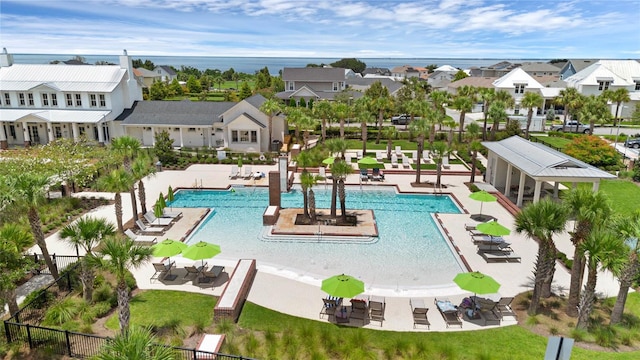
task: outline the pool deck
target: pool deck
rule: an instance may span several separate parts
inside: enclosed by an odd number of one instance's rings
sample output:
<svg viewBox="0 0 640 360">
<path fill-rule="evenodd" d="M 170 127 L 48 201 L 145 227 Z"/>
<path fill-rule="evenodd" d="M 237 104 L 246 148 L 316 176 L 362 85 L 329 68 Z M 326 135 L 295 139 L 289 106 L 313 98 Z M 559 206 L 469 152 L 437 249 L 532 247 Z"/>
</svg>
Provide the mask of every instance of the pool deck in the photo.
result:
<svg viewBox="0 0 640 360">
<path fill-rule="evenodd" d="M 487 263 L 477 252 L 464 225 L 472 222 L 470 214 L 479 212 L 480 203 L 469 198 L 470 192 L 465 184 L 469 179 L 469 175 L 451 175 L 452 170 L 458 173 L 465 170 L 459 165 L 451 165 L 451 169 L 442 173 L 442 182 L 448 187 L 442 191 L 455 197 L 464 214 L 437 214 L 443 228 L 459 254 L 473 271 L 480 271 L 494 277 L 501 285 L 499 296 L 512 296 L 532 288 L 532 273 L 537 252 L 537 245 L 534 241 L 512 231 L 509 240 L 513 249 L 523 260 L 518 263 Z M 448 298 L 455 304 L 471 294 L 453 286 L 430 287 L 405 289 L 378 289 L 371 284 L 365 284 L 365 295 L 386 296 L 385 320 L 382 327 L 376 322 L 366 325 L 365 328 L 399 331 L 452 331 L 484 329 L 496 326 L 481 326 L 465 321 L 462 329 L 455 327 L 447 328 L 434 303 L 435 298 Z M 258 272 L 248 298 L 252 302 L 270 309 L 295 316 L 326 322 L 326 318 L 318 319 L 325 293 L 320 289 L 320 280 L 286 275 L 258 262 Z M 183 171 L 162 171 L 144 180 L 148 202 L 147 208 L 151 209 L 160 192 L 166 193 L 169 184 L 175 189 L 198 187 L 202 188 L 225 189 L 230 185 L 267 186 L 266 179 L 256 180 L 228 179 L 232 165 L 194 165 Z M 194 264 L 194 261 L 172 256 L 178 265 L 175 272 L 178 276 L 175 282 L 149 281 L 154 272 L 151 262 L 132 271 L 141 289 L 168 289 L 220 295 L 238 259 L 226 259 L 222 254 L 210 260 L 208 265 L 222 265 L 226 267 L 226 273 L 212 283 L 200 285 L 189 279 L 183 279 L 184 269 L 180 266 Z M 159 240 L 168 238 L 184 239 L 206 213 L 207 209 L 181 209 L 184 215 Z M 366 186 L 394 185 L 400 192 L 432 193 L 434 189 L 423 187 L 412 187 L 411 183 L 415 180 L 415 170 L 386 174 L 386 182 L 370 182 Z M 428 317 L 432 329 L 414 329 L 409 299 L 414 297 L 422 298 L 429 308 Z M 482 213 L 494 216 L 501 224 L 513 229 L 514 220 L 512 215 L 497 202 L 483 203 Z M 598 280 L 597 292 L 607 296 L 616 296 L 619 284 L 610 273 L 600 273 Z M 570 273 L 558 263 L 554 279 L 554 289 L 561 293 L 568 293 Z M 46 238 L 50 253 L 71 254 L 76 251 L 59 240 L 59 232 Z M 87 215 L 97 217 L 104 217 L 115 223 L 114 206 L 108 205 L 93 210 Z M 572 255 L 573 249 L 568 232 L 558 235 L 556 242 L 559 250 Z M 124 219 L 132 219 L 129 195 L 122 194 Z M 262 172 L 277 171 L 276 166 L 253 165 L 253 170 Z M 347 185 L 360 185 L 359 173 L 347 176 Z M 113 199 L 113 193 L 80 193 L 73 196 L 101 196 Z M 423 172 L 422 181 L 435 181 L 435 175 Z M 505 319 L 501 326 L 513 325 L 517 321 Z M 477 183 L 482 181 L 481 176 L 476 176 Z M 572 229 L 573 224 L 569 223 L 566 229 Z"/>
</svg>

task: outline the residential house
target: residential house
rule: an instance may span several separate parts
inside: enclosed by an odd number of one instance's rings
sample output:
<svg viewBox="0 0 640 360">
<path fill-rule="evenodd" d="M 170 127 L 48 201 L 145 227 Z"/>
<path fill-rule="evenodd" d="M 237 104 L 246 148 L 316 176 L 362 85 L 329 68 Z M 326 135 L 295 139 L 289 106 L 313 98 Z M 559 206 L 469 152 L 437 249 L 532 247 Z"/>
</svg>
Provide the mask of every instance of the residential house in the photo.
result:
<svg viewBox="0 0 640 360">
<path fill-rule="evenodd" d="M 441 67 L 438 69 L 443 68 L 443 70 L 436 69 L 433 73 L 429 74 L 426 79 L 427 83 L 431 86 L 431 88 L 435 90 L 446 89 L 450 83 L 454 80 L 455 76 L 459 70 L 450 66 L 448 67 L 454 70 L 448 70 L 447 68 Z"/>
<path fill-rule="evenodd" d="M 346 73 L 344 68 L 321 68 L 319 67 L 289 68 L 284 67 L 282 74 L 282 78 L 285 85 L 285 91 L 277 93 L 276 97 L 285 101 L 289 101 L 293 98 L 297 103 L 303 98 L 307 104 L 310 99 L 316 100 L 333 100 L 335 96 L 345 91 L 348 91 L 350 97 L 355 98 L 362 96 L 362 94 L 357 92 L 347 90 L 346 82 Z"/>
<path fill-rule="evenodd" d="M 170 66 L 164 65 L 159 65 L 161 66 L 156 66 L 153 71 L 156 73 L 160 80 L 169 83 L 173 81 L 175 79 L 177 79 L 177 74 Z"/>
<path fill-rule="evenodd" d="M 126 109 L 131 107 L 135 101 L 142 100 L 142 86 L 134 76 L 132 62 L 126 51 L 120 56 L 118 65 L 14 64 L 13 56 L 4 49 L 0 56 L 0 148 L 18 145 L 46 144 L 58 138 L 78 139 L 83 136 L 102 144 L 110 142 L 110 138 L 123 135 L 123 128 L 114 125 L 113 120 Z"/>
<path fill-rule="evenodd" d="M 362 76 L 364 77 L 369 74 L 387 76 L 391 76 L 391 71 L 387 68 L 367 68 L 362 72 Z"/>
<path fill-rule="evenodd" d="M 541 93 L 540 89 L 545 88 L 530 75 L 523 70 L 522 68 L 518 67 L 493 82 L 493 85 L 496 91 L 503 90 L 509 92 L 514 99 L 515 103 L 513 114 L 518 116 L 520 113 L 520 103 L 525 92 L 534 92 Z"/>
<path fill-rule="evenodd" d="M 391 79 L 387 77 L 382 77 L 378 78 L 374 77 L 365 77 L 363 78 L 355 78 L 347 79 L 346 82 L 349 88 L 359 92 L 364 93 L 372 84 L 376 82 L 381 82 L 382 86 L 386 87 L 389 92 L 390 96 L 395 96 L 398 90 L 404 86 L 402 82 Z"/>
<path fill-rule="evenodd" d="M 148 88 L 150 88 L 152 84 L 156 81 L 161 81 L 161 76 L 156 72 L 148 70 L 144 68 L 140 67 L 141 68 L 134 68 L 134 72 L 135 76 L 142 80 L 143 86 L 143 87 Z"/>
<path fill-rule="evenodd" d="M 539 76 L 547 76 L 552 77 L 559 78 L 560 74 L 560 68 L 550 63 L 546 62 L 525 62 L 519 67 L 523 70 L 530 75 L 534 77 Z"/>
<path fill-rule="evenodd" d="M 420 69 L 417 68 L 409 65 L 402 65 L 404 66 L 399 66 L 395 67 L 391 70 L 392 76 L 398 79 L 405 79 L 413 77 L 420 77 Z"/>
<path fill-rule="evenodd" d="M 563 66 L 560 71 L 560 79 L 564 80 L 565 79 L 573 75 L 598 61 L 597 59 L 569 59 Z"/>
<path fill-rule="evenodd" d="M 470 76 L 454 82 L 449 83 L 446 89 L 451 95 L 456 95 L 458 89 L 462 86 L 472 86 L 476 88 L 494 88 L 493 83 L 499 78 L 495 77 L 476 77 Z"/>
<path fill-rule="evenodd" d="M 521 66 L 521 64 L 513 63 L 506 61 L 502 61 L 500 62 L 489 66 L 483 67 L 471 67 L 469 72 L 470 76 L 475 77 L 500 77 L 505 75 L 512 70 Z"/>
</svg>

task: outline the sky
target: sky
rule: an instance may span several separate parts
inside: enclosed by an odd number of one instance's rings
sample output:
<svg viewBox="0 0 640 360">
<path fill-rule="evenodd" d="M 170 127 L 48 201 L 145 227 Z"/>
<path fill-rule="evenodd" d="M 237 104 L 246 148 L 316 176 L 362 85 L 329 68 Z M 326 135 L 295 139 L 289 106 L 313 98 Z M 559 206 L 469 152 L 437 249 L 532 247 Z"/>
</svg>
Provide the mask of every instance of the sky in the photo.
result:
<svg viewBox="0 0 640 360">
<path fill-rule="evenodd" d="M 117 55 L 127 48 L 129 55 L 173 56 L 319 57 L 399 58 L 640 58 L 640 0 L 565 1 L 551 0 L 437 0 L 415 1 L 393 0 L 57 0 L 0 0 L 0 46 L 15 54 Z"/>
</svg>

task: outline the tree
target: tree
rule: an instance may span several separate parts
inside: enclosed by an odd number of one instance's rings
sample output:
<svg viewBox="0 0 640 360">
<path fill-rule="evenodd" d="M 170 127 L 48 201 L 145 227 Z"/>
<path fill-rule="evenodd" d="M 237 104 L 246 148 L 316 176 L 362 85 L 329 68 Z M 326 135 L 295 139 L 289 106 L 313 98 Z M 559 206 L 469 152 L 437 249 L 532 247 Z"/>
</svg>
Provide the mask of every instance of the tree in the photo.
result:
<svg viewBox="0 0 640 360">
<path fill-rule="evenodd" d="M 252 91 L 250 87 L 249 86 L 248 82 L 243 82 L 243 84 L 240 90 L 239 95 L 240 100 L 243 100 L 252 96 Z"/>
<path fill-rule="evenodd" d="M 622 103 L 630 101 L 629 91 L 625 88 L 619 88 L 615 90 L 605 90 L 601 95 L 606 99 L 616 103 L 616 108 L 614 118 L 613 126 L 616 126 L 619 116 L 620 118 L 619 109 Z"/>
<path fill-rule="evenodd" d="M 488 111 L 495 98 L 496 93 L 494 88 L 480 88 L 479 91 L 480 98 L 483 102 L 483 113 L 484 115 L 482 133 L 482 139 L 487 140 L 486 132 L 487 128 Z"/>
<path fill-rule="evenodd" d="M 334 164 L 331 168 L 332 174 L 332 185 L 331 206 L 330 213 L 331 217 L 335 219 L 337 216 L 337 207 L 336 200 L 337 196 L 338 178 L 334 174 L 334 167 L 336 162 L 340 162 L 344 159 L 344 155 L 347 149 L 347 142 L 343 139 L 334 139 L 327 140 L 326 145 L 330 152 L 335 155 Z"/>
<path fill-rule="evenodd" d="M 169 92 L 165 83 L 161 81 L 154 81 L 150 87 L 149 90 L 149 99 L 152 100 L 162 100 L 166 98 L 168 96 Z"/>
<path fill-rule="evenodd" d="M 307 167 L 312 165 L 313 159 L 310 151 L 303 151 L 298 154 L 296 161 L 298 165 L 302 167 L 302 172 L 300 176 L 301 185 L 302 189 L 303 201 L 303 213 L 306 218 L 311 219 L 309 212 L 308 194 L 310 186 L 313 186 L 312 175 L 308 172 Z"/>
<path fill-rule="evenodd" d="M 315 116 L 321 119 L 321 135 L 323 144 L 326 140 L 326 136 L 327 120 L 333 117 L 332 113 L 333 109 L 331 104 L 325 98 L 319 102 L 313 107 L 312 112 Z"/>
<path fill-rule="evenodd" d="M 417 119 L 411 122 L 411 131 L 417 135 L 417 151 L 416 180 L 416 184 L 420 184 L 421 180 L 421 159 L 424 148 L 425 137 L 429 134 L 431 125 L 426 117 L 422 117 L 419 119 Z"/>
<path fill-rule="evenodd" d="M 374 113 L 373 115 L 369 110 L 369 106 L 371 101 L 366 95 L 355 101 L 354 107 L 354 113 L 355 111 L 357 121 L 361 123 L 361 132 L 362 148 L 363 154 L 366 154 L 367 148 L 368 133 L 368 129 L 367 124 L 372 121 L 375 121 Z"/>
<path fill-rule="evenodd" d="M 563 132 L 566 131 L 567 119 L 571 109 L 572 109 L 572 105 L 576 105 L 576 99 L 581 95 L 576 88 L 569 87 L 565 89 L 560 90 L 559 96 L 555 98 L 554 102 L 559 105 L 562 105 L 564 109 L 563 128 Z"/>
<path fill-rule="evenodd" d="M 437 179 L 436 177 L 436 182 L 435 187 L 438 188 L 441 186 L 441 182 L 442 168 L 443 159 L 445 156 L 449 156 L 450 149 L 445 142 L 435 142 L 431 145 L 431 149 L 430 149 L 432 157 L 437 166 L 436 173 Z"/>
<path fill-rule="evenodd" d="M 609 270 L 615 273 L 619 271 L 624 262 L 625 256 L 625 245 L 622 239 L 610 229 L 601 226 L 591 231 L 584 242 L 580 244 L 583 253 L 585 253 L 587 261 L 588 277 L 580 301 L 578 319 L 576 328 L 581 329 L 587 329 L 590 315 L 592 311 L 595 300 L 595 289 L 597 282 L 597 274 L 600 267 L 604 270 Z"/>
<path fill-rule="evenodd" d="M 169 347 L 156 344 L 156 339 L 150 329 L 139 327 L 133 327 L 127 331 L 118 335 L 112 340 L 106 342 L 95 357 L 94 360 L 119 360 L 123 359 L 134 360 L 176 360 L 178 357 L 173 349 Z"/>
<path fill-rule="evenodd" d="M 611 118 L 611 114 L 608 107 L 605 97 L 599 96 L 590 95 L 589 97 L 585 97 L 583 105 L 579 111 L 580 120 L 583 122 L 588 122 L 590 126 L 590 133 L 593 134 L 596 122 L 603 123 Z"/>
<path fill-rule="evenodd" d="M 483 146 L 482 145 L 479 141 L 475 140 L 473 140 L 470 144 L 470 148 L 472 155 L 471 173 L 470 182 L 473 183 L 475 182 L 476 169 L 477 155 L 478 151 L 482 150 Z"/>
<path fill-rule="evenodd" d="M 528 108 L 526 128 L 525 129 L 525 138 L 529 140 L 529 130 L 531 125 L 533 114 L 533 108 L 536 107 L 538 108 L 544 105 L 544 98 L 540 94 L 536 92 L 526 92 L 521 100 L 521 105 L 526 108 Z"/>
<path fill-rule="evenodd" d="M 38 209 L 46 200 L 45 195 L 48 190 L 50 181 L 48 177 L 43 175 L 28 173 L 22 173 L 10 179 L 9 186 L 13 190 L 10 194 L 13 203 L 19 208 L 26 208 L 29 223 L 35 242 L 39 247 L 46 264 L 53 278 L 57 279 L 59 275 L 57 267 L 53 262 L 50 256 L 42 229 L 42 224 Z"/>
<path fill-rule="evenodd" d="M 620 285 L 618 295 L 611 314 L 610 321 L 610 326 L 621 322 L 629 290 L 640 271 L 640 264 L 639 260 L 640 250 L 640 216 L 640 210 L 637 210 L 632 213 L 621 218 L 615 224 L 615 228 L 617 232 L 622 239 L 626 239 L 626 243 L 628 247 L 627 254 L 627 260 L 621 269 L 616 274 Z"/>
<path fill-rule="evenodd" d="M 462 142 L 462 135 L 464 131 L 465 117 L 466 113 L 471 111 L 473 107 L 474 101 L 471 97 L 465 96 L 457 96 L 454 100 L 453 104 L 453 108 L 460 112 L 459 125 L 459 136 L 458 138 L 459 142 Z"/>
<path fill-rule="evenodd" d="M 347 103 L 339 102 L 333 102 L 333 112 L 339 120 L 340 130 L 340 138 L 343 139 L 345 138 L 344 133 L 345 119 L 349 117 L 351 113 L 351 108 Z"/>
<path fill-rule="evenodd" d="M 121 169 L 117 169 L 112 171 L 98 180 L 98 187 L 102 190 L 115 193 L 115 212 L 118 232 L 122 234 L 124 233 L 123 224 L 123 214 L 121 193 L 129 190 L 132 185 L 134 184 L 135 180 L 129 173 Z"/>
<path fill-rule="evenodd" d="M 132 175 L 131 162 L 136 157 L 140 150 L 140 142 L 135 138 L 128 136 L 123 136 L 112 139 L 111 143 L 111 150 L 122 158 L 125 171 Z M 134 220 L 138 218 L 137 202 L 135 192 L 135 181 L 129 190 L 132 208 L 132 211 Z"/>
<path fill-rule="evenodd" d="M 147 214 L 146 199 L 146 192 L 143 180 L 146 176 L 155 174 L 156 168 L 151 162 L 150 158 L 146 157 L 139 157 L 135 159 L 132 165 L 132 174 L 134 178 L 138 180 L 138 195 L 142 210 L 142 214 Z"/>
<path fill-rule="evenodd" d="M 201 92 L 202 91 L 202 87 L 199 80 L 198 81 L 194 75 L 190 75 L 186 83 L 187 91 L 192 94 L 196 94 Z"/>
<path fill-rule="evenodd" d="M 151 247 L 144 247 L 136 245 L 133 240 L 127 238 L 119 239 L 116 237 L 107 237 L 103 242 L 99 255 L 88 256 L 88 264 L 108 271 L 115 276 L 117 283 L 116 288 L 119 314 L 118 315 L 121 334 L 125 334 L 129 327 L 130 312 L 129 305 L 129 294 L 130 290 L 127 285 L 126 278 L 129 274 L 129 269 L 134 269 L 138 268 L 151 259 L 152 251 Z"/>
<path fill-rule="evenodd" d="M 466 71 L 460 70 L 454 75 L 453 82 L 461 80 L 468 77 L 470 76 L 465 72 Z"/>
<path fill-rule="evenodd" d="M 225 80 L 222 76 L 218 76 L 214 78 L 213 81 L 216 84 L 218 84 L 218 90 L 221 90 L 222 85 L 225 81 Z"/>
<path fill-rule="evenodd" d="M 17 287 L 17 283 L 29 270 L 33 265 L 31 258 L 23 255 L 22 252 L 23 248 L 33 240 L 32 234 L 22 229 L 22 227 L 14 223 L 5 223 L 0 229 L 0 296 L 8 306 L 10 316 L 16 314 L 19 310 L 16 291 Z"/>
<path fill-rule="evenodd" d="M 177 78 L 174 78 L 171 83 L 167 86 L 166 87 L 168 96 L 182 96 L 184 95 L 184 91 Z"/>
<path fill-rule="evenodd" d="M 506 121 L 508 118 L 507 116 L 504 102 L 496 100 L 491 105 L 488 112 L 488 116 L 493 122 L 491 129 L 491 139 L 492 141 L 496 139 L 496 133 L 499 126 L 500 122 Z"/>
<path fill-rule="evenodd" d="M 81 273 L 80 277 L 83 287 L 83 298 L 88 303 L 92 302 L 93 287 L 95 274 L 93 268 L 88 262 L 88 258 L 93 255 L 93 249 L 99 244 L 102 239 L 115 234 L 114 226 L 104 218 L 83 217 L 73 223 L 66 226 L 60 231 L 60 238 L 68 244 L 78 248 L 84 249 L 85 255 L 81 260 Z"/>
<path fill-rule="evenodd" d="M 446 112 L 445 108 L 447 104 L 451 101 L 451 96 L 447 91 L 441 90 L 435 90 L 437 91 L 432 91 L 429 95 L 435 109 L 441 113 L 442 119 L 446 118 Z"/>
<path fill-rule="evenodd" d="M 535 203 L 531 203 L 526 206 L 516 215 L 515 224 L 517 233 L 524 233 L 528 237 L 537 240 L 539 246 L 534 273 L 534 287 L 528 312 L 529 316 L 537 314 L 542 289 L 545 283 L 552 281 L 555 269 L 556 255 L 557 251 L 553 240 L 553 236 L 564 231 L 565 225 L 568 218 L 568 209 L 563 205 L 547 199 L 543 199 Z"/>
<path fill-rule="evenodd" d="M 335 161 L 331 168 L 333 177 L 338 179 L 338 196 L 340 200 L 341 214 L 342 219 L 343 223 L 347 223 L 346 210 L 346 201 L 345 180 L 348 174 L 353 173 L 353 169 L 352 165 L 343 160 Z"/>
<path fill-rule="evenodd" d="M 268 99 L 260 105 L 260 111 L 268 115 L 268 124 L 269 140 L 268 144 L 272 144 L 273 138 L 273 117 L 282 111 L 280 104 L 280 102 L 274 99 Z"/>
<path fill-rule="evenodd" d="M 570 210 L 570 214 L 575 220 L 574 230 L 571 233 L 571 241 L 574 246 L 574 251 L 567 307 L 565 311 L 567 315 L 574 317 L 578 316 L 578 305 L 580 297 L 580 289 L 583 282 L 584 266 L 584 256 L 581 245 L 586 239 L 595 227 L 599 226 L 604 222 L 612 215 L 613 211 L 609 200 L 605 194 L 601 192 L 594 192 L 586 188 L 576 188 L 567 193 L 563 200 Z"/>
<path fill-rule="evenodd" d="M 356 73 L 362 73 L 366 68 L 366 64 L 363 62 L 357 59 L 353 58 L 344 58 L 342 59 L 337 61 L 330 64 L 332 67 L 341 68 L 351 69 L 352 70 Z"/>
<path fill-rule="evenodd" d="M 594 166 L 607 170 L 618 170 L 621 163 L 622 155 L 606 141 L 597 136 L 588 135 L 576 137 L 570 143 L 565 146 L 564 152 L 568 155 Z"/>
<path fill-rule="evenodd" d="M 176 156 L 173 150 L 173 141 L 170 137 L 169 133 L 166 129 L 161 131 L 154 134 L 154 152 L 158 159 L 162 164 L 171 164 L 175 163 Z"/>
<path fill-rule="evenodd" d="M 383 121 L 385 112 L 391 109 L 393 104 L 387 88 L 379 81 L 375 81 L 370 87 L 365 90 L 365 96 L 367 99 L 369 109 L 378 114 L 378 132 L 376 140 L 376 144 L 380 143 Z"/>
</svg>

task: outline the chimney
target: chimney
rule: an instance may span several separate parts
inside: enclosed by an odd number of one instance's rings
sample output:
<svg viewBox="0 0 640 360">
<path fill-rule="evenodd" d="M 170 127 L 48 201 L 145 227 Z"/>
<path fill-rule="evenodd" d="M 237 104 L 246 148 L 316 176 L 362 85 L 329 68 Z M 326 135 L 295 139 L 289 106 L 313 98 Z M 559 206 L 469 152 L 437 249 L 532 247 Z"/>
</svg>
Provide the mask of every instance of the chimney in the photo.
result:
<svg viewBox="0 0 640 360">
<path fill-rule="evenodd" d="M 3 51 L 0 55 L 0 67 L 7 67 L 12 66 L 14 62 L 12 54 L 8 54 L 7 49 L 3 47 Z"/>
<path fill-rule="evenodd" d="M 123 54 L 119 56 L 119 62 L 120 68 L 124 69 L 127 73 L 126 75 L 125 102 L 125 107 L 130 108 L 136 100 L 142 100 L 142 88 L 135 77 L 133 70 L 132 60 L 130 56 L 128 56 L 127 49 L 123 50 Z"/>
</svg>

